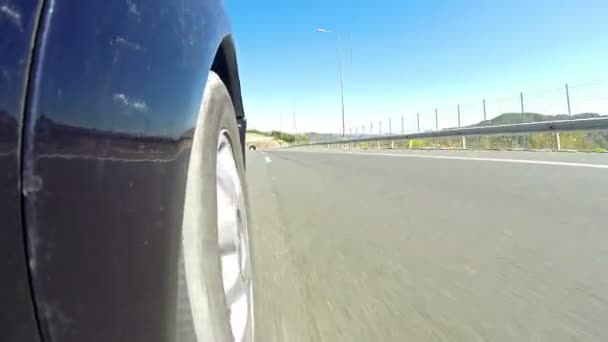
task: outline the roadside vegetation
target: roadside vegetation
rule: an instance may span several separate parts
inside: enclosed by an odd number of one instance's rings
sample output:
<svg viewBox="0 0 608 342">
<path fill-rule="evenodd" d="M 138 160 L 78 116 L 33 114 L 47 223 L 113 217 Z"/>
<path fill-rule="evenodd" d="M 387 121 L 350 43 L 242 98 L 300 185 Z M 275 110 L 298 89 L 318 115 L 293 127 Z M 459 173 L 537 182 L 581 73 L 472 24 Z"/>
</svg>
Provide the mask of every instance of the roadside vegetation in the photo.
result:
<svg viewBox="0 0 608 342">
<path fill-rule="evenodd" d="M 308 137 L 304 135 L 297 134 L 293 134 L 274 130 L 269 132 L 256 130 L 257 129 L 252 129 L 247 131 L 247 133 L 257 134 L 262 136 L 271 137 L 275 139 L 289 144 L 298 143 L 304 143 L 308 142 Z"/>
<path fill-rule="evenodd" d="M 557 150 L 557 137 L 555 133 L 539 133 L 535 134 L 507 136 L 474 136 L 466 137 L 466 145 L 467 149 L 481 150 Z M 577 151 L 603 153 L 608 151 L 608 131 L 597 131 L 595 132 L 562 132 L 559 134 L 560 138 L 560 149 L 566 151 Z M 410 149 L 462 149 L 462 137 L 451 137 L 449 138 L 434 138 L 405 140 L 385 141 L 379 141 L 380 148 Z M 356 144 L 358 148 L 367 149 L 374 149 L 378 148 L 378 141 L 374 141 Z"/>
<path fill-rule="evenodd" d="M 534 134 L 520 135 L 472 136 L 466 137 L 466 148 L 480 150 L 558 150 L 558 135 L 554 133 L 536 133 Z M 608 131 L 577 131 L 573 132 L 559 132 L 560 149 L 564 150 L 592 152 L 602 153 L 608 151 Z M 367 149 L 384 148 L 407 149 L 463 149 L 463 142 L 462 137 L 450 137 L 448 138 L 431 138 L 407 140 L 383 141 L 375 141 L 356 144 L 358 148 Z M 505 113 L 490 120 L 483 121 L 469 127 L 489 126 L 535 122 L 586 118 L 601 117 L 595 113 L 584 113 L 571 116 L 565 115 L 546 115 L 535 113 Z M 358 136 L 362 138 L 371 136 Z"/>
</svg>

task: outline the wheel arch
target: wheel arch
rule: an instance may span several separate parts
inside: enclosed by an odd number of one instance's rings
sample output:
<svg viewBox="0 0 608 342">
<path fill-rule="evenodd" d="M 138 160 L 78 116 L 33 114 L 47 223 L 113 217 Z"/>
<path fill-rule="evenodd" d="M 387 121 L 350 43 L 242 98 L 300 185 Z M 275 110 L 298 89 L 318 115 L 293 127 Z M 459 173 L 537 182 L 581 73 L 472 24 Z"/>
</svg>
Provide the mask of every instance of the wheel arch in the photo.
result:
<svg viewBox="0 0 608 342">
<path fill-rule="evenodd" d="M 211 67 L 211 71 L 215 72 L 226 86 L 235 110 L 243 155 L 245 150 L 246 122 L 241 90 L 239 73 L 235 47 L 232 35 L 226 35 L 222 40 L 217 50 Z"/>
<path fill-rule="evenodd" d="M 222 40 L 218 48 L 211 67 L 211 70 L 215 72 L 225 84 L 231 97 L 235 110 L 237 118 L 245 118 L 241 92 L 240 81 L 235 48 L 232 36 L 227 34 Z"/>
</svg>

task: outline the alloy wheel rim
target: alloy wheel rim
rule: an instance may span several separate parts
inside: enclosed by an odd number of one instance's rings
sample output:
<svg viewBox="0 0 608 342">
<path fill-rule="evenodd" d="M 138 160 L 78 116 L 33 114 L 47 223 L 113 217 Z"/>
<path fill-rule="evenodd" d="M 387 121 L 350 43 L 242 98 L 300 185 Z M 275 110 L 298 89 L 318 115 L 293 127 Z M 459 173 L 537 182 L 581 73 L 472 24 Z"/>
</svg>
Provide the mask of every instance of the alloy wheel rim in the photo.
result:
<svg viewBox="0 0 608 342">
<path fill-rule="evenodd" d="M 217 151 L 216 171 L 218 242 L 223 286 L 229 317 L 232 336 L 235 341 L 243 341 L 252 340 L 246 335 L 253 330 L 247 329 L 251 322 L 252 316 L 251 299 L 252 289 L 249 244 L 247 232 L 247 214 L 242 184 L 237 167 L 230 138 L 227 131 L 223 130 L 219 135 Z"/>
</svg>

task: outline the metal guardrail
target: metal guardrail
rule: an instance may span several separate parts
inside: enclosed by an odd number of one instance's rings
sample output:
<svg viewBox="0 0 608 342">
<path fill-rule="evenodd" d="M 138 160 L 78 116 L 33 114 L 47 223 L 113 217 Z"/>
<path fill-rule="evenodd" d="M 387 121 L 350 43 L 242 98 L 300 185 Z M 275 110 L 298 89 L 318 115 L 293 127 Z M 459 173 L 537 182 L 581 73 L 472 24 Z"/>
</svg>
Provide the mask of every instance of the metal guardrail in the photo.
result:
<svg viewBox="0 0 608 342">
<path fill-rule="evenodd" d="M 388 135 L 383 135 L 352 139 L 346 139 L 331 141 L 292 145 L 285 148 L 290 148 L 310 146 L 341 144 L 382 141 L 401 140 L 408 140 L 428 138 L 459 137 L 474 136 L 497 135 L 517 135 L 534 133 L 557 132 L 571 131 L 608 130 L 608 117 L 600 117 L 596 118 L 538 122 L 515 124 L 458 128 L 408 134 Z"/>
</svg>

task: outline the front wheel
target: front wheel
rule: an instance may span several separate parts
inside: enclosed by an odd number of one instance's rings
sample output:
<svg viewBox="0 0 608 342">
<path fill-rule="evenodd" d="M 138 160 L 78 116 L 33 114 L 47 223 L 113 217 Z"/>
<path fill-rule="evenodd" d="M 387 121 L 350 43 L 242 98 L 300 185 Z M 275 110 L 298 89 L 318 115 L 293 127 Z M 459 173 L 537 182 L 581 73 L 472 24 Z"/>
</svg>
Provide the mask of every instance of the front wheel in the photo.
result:
<svg viewBox="0 0 608 342">
<path fill-rule="evenodd" d="M 206 85 L 193 140 L 187 177 L 182 229 L 182 245 L 180 259 L 177 318 L 178 328 L 178 341 L 219 341 L 254 341 L 253 311 L 253 289 L 248 224 L 248 202 L 245 183 L 244 162 L 234 108 L 227 89 L 216 73 L 210 72 Z"/>
</svg>

